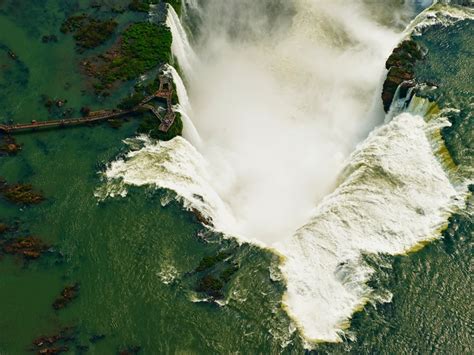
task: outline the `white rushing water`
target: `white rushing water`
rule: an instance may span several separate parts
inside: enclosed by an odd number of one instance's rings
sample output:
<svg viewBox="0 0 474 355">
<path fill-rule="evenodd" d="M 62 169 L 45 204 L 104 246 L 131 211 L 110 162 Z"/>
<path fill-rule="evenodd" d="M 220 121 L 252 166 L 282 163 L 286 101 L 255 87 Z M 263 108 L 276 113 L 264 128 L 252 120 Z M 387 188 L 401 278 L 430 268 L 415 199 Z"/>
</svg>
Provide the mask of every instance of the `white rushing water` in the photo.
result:
<svg viewBox="0 0 474 355">
<path fill-rule="evenodd" d="M 198 61 L 193 49 L 190 44 L 186 33 L 177 14 L 171 6 L 167 6 L 170 10 L 167 17 L 166 23 L 173 31 L 172 53 L 179 59 L 179 64 L 182 69 L 187 75 L 192 76 L 193 71 L 193 67 L 195 67 Z"/>
<path fill-rule="evenodd" d="M 316 212 L 309 222 L 297 231 L 291 240 L 285 241 L 278 247 L 286 258 L 283 269 L 288 281 L 286 304 L 290 312 L 302 327 L 307 339 L 338 341 L 340 333 L 338 329 L 343 329 L 347 324 L 348 315 L 365 303 L 372 293 L 366 285 L 372 270 L 364 265 L 362 258 L 363 253 L 374 253 L 401 254 L 415 247 L 420 243 L 437 237 L 441 226 L 446 223 L 450 210 L 462 202 L 441 166 L 433 154 L 427 136 L 429 128 L 421 116 L 415 116 L 409 113 L 402 113 L 386 125 L 374 131 L 358 148 L 352 155 L 344 175 L 343 183 L 319 205 Z"/>
<path fill-rule="evenodd" d="M 185 139 L 178 137 L 168 142 L 154 142 L 142 137 L 127 143 L 138 147 L 111 164 L 106 173 L 108 181 L 101 195 L 125 194 L 126 185 L 153 185 L 175 191 L 185 207 L 196 210 L 213 221 L 214 228 L 229 235 L 276 249 L 285 259 L 282 268 L 288 288 L 284 303 L 306 338 L 313 341 L 338 341 L 353 312 L 372 296 L 366 282 L 372 271 L 361 261 L 364 253 L 402 254 L 422 242 L 436 237 L 450 210 L 460 203 L 455 189 L 435 157 L 428 136 L 441 125 L 436 119 L 427 124 L 417 112 L 400 114 L 365 138 L 370 131 L 384 120 L 379 97 L 385 59 L 401 37 L 400 23 L 405 23 L 414 10 L 408 3 L 398 7 L 369 1 L 317 0 L 269 1 L 239 0 L 207 0 L 203 6 L 197 0 L 189 10 L 201 15 L 203 24 L 193 50 L 176 13 L 170 8 L 167 22 L 173 33 L 173 52 L 188 83 L 189 95 L 177 72 L 170 67 L 176 84 L 186 128 Z"/>
</svg>

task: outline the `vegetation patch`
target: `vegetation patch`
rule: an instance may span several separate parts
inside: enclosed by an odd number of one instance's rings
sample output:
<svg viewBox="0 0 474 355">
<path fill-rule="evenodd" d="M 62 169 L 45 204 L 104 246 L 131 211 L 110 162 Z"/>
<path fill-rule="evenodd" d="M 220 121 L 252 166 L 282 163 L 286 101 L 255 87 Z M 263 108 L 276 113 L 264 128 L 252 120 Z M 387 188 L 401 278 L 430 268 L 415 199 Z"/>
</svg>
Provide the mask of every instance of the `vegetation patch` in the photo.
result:
<svg viewBox="0 0 474 355">
<path fill-rule="evenodd" d="M 159 123 L 157 118 L 153 115 L 146 115 L 143 119 L 138 128 L 138 133 L 148 134 L 152 138 L 165 141 L 169 141 L 175 137 L 182 134 L 183 124 L 180 113 L 176 113 L 175 119 L 173 124 L 167 132 L 163 132 L 158 129 Z"/>
<path fill-rule="evenodd" d="M 93 18 L 85 14 L 78 15 L 69 17 L 62 25 L 60 29 L 62 33 L 72 33 L 80 52 L 81 51 L 97 47 L 107 41 L 113 34 L 118 24 L 113 19 L 103 20 Z"/>
<path fill-rule="evenodd" d="M 171 48 L 172 38 L 171 33 L 168 27 L 164 25 L 159 25 L 147 22 L 139 22 L 131 25 L 122 33 L 121 37 L 111 50 L 103 54 L 85 61 L 83 63 L 84 68 L 89 75 L 100 80 L 95 86 L 96 92 L 101 92 L 112 87 L 115 82 L 120 81 L 132 80 L 152 69 L 169 61 L 171 57 Z"/>
<path fill-rule="evenodd" d="M 144 12 L 148 12 L 150 9 L 150 5 L 153 4 L 157 4 L 158 2 L 158 0 L 132 0 L 130 4 L 129 3 L 129 8 L 131 11 Z"/>
<path fill-rule="evenodd" d="M 166 2 L 173 7 L 177 14 L 180 15 L 181 13 L 182 8 L 182 4 L 181 0 L 165 0 L 165 2 Z"/>
</svg>

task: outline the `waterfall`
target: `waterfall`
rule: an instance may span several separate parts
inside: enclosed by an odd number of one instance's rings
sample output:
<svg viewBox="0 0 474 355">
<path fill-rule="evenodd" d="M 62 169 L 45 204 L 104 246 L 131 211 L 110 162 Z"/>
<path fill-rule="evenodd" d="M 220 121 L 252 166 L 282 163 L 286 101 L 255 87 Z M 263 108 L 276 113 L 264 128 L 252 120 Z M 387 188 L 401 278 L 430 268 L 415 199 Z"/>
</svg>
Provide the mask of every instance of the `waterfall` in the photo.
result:
<svg viewBox="0 0 474 355">
<path fill-rule="evenodd" d="M 168 13 L 166 23 L 170 29 L 173 37 L 172 42 L 172 53 L 176 58 L 179 64 L 179 66 L 188 80 L 192 78 L 193 72 L 193 68 L 197 62 L 197 58 L 189 42 L 188 37 L 177 14 L 172 6 L 168 5 Z"/>
<path fill-rule="evenodd" d="M 400 100 L 392 112 L 393 118 L 378 128 L 373 126 L 383 121 L 377 92 L 378 107 L 371 108 L 385 60 L 403 35 L 397 24 L 381 21 L 399 10 L 405 14 L 406 6 L 394 2 L 389 10 L 380 2 L 334 0 L 328 1 L 293 0 L 208 0 L 198 4 L 204 28 L 194 51 L 175 11 L 170 6 L 167 21 L 173 35 L 172 49 L 189 89 L 189 97 L 183 82 L 174 68 L 170 67 L 176 85 L 181 106 L 177 108 L 185 122 L 185 135 L 194 146 L 179 136 L 169 142 L 145 142 L 143 147 L 112 163 L 106 172 L 108 191 L 114 191 L 113 184 L 152 185 L 174 191 L 185 207 L 197 211 L 212 219 L 214 228 L 226 235 L 269 247 L 283 255 L 282 271 L 287 283 L 285 307 L 307 339 L 314 341 L 339 341 L 354 311 L 376 296 L 366 283 L 373 271 L 362 261 L 365 253 L 401 254 L 417 248 L 426 241 L 437 238 L 450 212 L 461 204 L 462 199 L 433 153 L 429 136 L 440 124 L 435 117 L 426 123 L 421 115 L 429 109 L 426 103 L 409 107 L 410 112 L 402 112 L 407 102 Z"/>
<path fill-rule="evenodd" d="M 183 81 L 179 74 L 174 67 L 170 65 L 166 65 L 165 72 L 171 74 L 176 87 L 179 103 L 179 105 L 174 110 L 180 113 L 183 121 L 183 136 L 191 142 L 195 147 L 199 148 L 202 144 L 202 140 L 191 118 L 192 113 L 192 109 L 187 91 Z"/>
<path fill-rule="evenodd" d="M 184 137 L 197 148 L 201 147 L 202 145 L 202 140 L 198 132 L 191 119 L 188 115 L 186 111 L 185 111 L 180 107 L 178 106 L 175 110 L 175 111 L 180 113 L 183 121 L 183 137 Z"/>
</svg>

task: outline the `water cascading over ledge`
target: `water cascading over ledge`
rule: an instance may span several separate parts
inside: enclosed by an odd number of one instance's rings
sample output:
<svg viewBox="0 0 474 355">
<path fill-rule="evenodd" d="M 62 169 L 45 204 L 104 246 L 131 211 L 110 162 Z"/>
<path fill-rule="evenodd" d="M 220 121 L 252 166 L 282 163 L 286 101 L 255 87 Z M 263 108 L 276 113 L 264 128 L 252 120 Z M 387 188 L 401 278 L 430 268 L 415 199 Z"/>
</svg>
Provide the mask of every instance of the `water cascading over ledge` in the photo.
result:
<svg viewBox="0 0 474 355">
<path fill-rule="evenodd" d="M 144 147 L 111 164 L 106 174 L 110 185 L 151 185 L 176 191 L 186 208 L 198 210 L 211 220 L 216 229 L 231 237 L 242 238 L 276 250 L 283 255 L 284 261 L 281 267 L 288 285 L 284 305 L 308 341 L 340 341 L 352 314 L 369 300 L 379 297 L 366 285 L 373 271 L 363 261 L 363 255 L 369 253 L 401 254 L 415 250 L 430 240 L 438 238 L 451 212 L 463 206 L 464 184 L 454 185 L 434 152 L 433 134 L 447 124 L 440 116 L 428 120 L 413 105 L 393 117 L 391 121 L 377 128 L 364 140 L 366 133 L 384 120 L 377 110 L 368 116 L 373 96 L 379 100 L 377 72 L 383 73 L 383 63 L 402 35 L 378 24 L 359 7 L 346 9 L 342 1 L 320 4 L 299 0 L 293 2 L 292 22 L 286 24 L 289 35 L 275 38 L 266 34 L 268 20 L 246 22 L 261 14 L 238 6 L 215 3 L 212 11 L 241 15 L 228 31 L 216 31 L 225 24 L 210 21 L 202 31 L 202 42 L 194 53 L 175 13 L 170 9 L 170 22 L 174 38 L 173 50 L 189 86 L 189 109 L 201 142 L 197 149 L 180 136 L 169 142 L 144 142 Z M 252 36 L 238 37 L 238 26 L 250 26 Z M 347 16 L 352 16 L 354 27 L 347 23 Z M 359 140 L 363 140 L 353 152 L 349 154 Z M 330 15 L 330 24 L 323 20 Z M 203 9 L 202 16 L 211 15 Z M 185 97 L 184 85 L 180 96 Z M 340 184 L 334 189 L 338 176 Z"/>
</svg>

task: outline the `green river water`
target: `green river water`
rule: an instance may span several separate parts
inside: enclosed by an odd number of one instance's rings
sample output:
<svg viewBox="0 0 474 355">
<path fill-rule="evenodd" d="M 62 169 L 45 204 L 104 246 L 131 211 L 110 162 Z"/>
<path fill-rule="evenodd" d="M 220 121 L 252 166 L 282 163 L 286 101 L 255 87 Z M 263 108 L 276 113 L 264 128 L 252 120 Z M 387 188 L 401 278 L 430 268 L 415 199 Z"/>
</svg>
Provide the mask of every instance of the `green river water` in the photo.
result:
<svg viewBox="0 0 474 355">
<path fill-rule="evenodd" d="M 19 234 L 39 236 L 54 247 L 50 253 L 39 260 L 27 263 L 8 255 L 0 259 L 0 355 L 31 353 L 32 341 L 39 336 L 56 334 L 62 327 L 75 326 L 76 339 L 68 344 L 70 354 L 79 353 L 86 345 L 90 354 L 112 354 L 131 346 L 140 346 L 143 354 L 188 353 L 305 353 L 297 332 L 291 332 L 290 321 L 279 305 L 285 286 L 270 275 L 277 267 L 277 257 L 254 246 L 236 244 L 217 235 L 202 239 L 203 228 L 191 213 L 185 212 L 175 201 L 162 208 L 162 202 L 168 193 L 150 188 L 132 188 L 127 197 L 99 202 L 93 193 L 101 184 L 100 170 L 125 150 L 122 140 L 135 134 L 138 121 L 131 120 L 118 129 L 103 125 L 21 134 L 16 139 L 24 148 L 17 156 L 0 157 L 0 175 L 9 181 L 31 183 L 46 195 L 46 201 L 37 206 L 21 208 L 0 199 L 0 222 L 19 225 Z M 408 256 L 371 258 L 378 271 L 372 282 L 372 287 L 390 290 L 393 294 L 392 303 L 369 305 L 354 317 L 350 331 L 358 340 L 334 345 L 322 344 L 315 351 L 323 353 L 420 353 L 467 354 L 473 351 L 472 265 L 474 219 L 471 201 L 465 209 L 453 217 L 444 239 Z M 114 95 L 103 101 L 83 92 L 88 86 L 76 68 L 81 56 L 75 52 L 72 38 L 59 32 L 59 26 L 70 13 L 88 2 L 54 0 L 16 1 L 2 0 L 0 4 L 0 45 L 13 51 L 20 60 L 12 61 L 5 49 L 0 49 L 0 116 L 3 121 L 28 122 L 33 119 L 44 119 L 49 115 L 41 102 L 41 94 L 65 99 L 76 114 L 83 105 L 97 109 L 111 107 L 131 87 L 126 85 Z M 418 70 L 442 83 L 449 74 L 452 78 L 443 97 L 450 103 L 461 91 L 465 97 L 464 109 L 454 130 L 445 131 L 450 149 L 460 165 L 472 166 L 472 109 L 466 102 L 472 99 L 473 21 L 464 21 L 447 33 L 437 28 L 422 38 L 431 49 L 428 56 L 429 65 Z M 192 301 L 193 271 L 204 255 L 212 255 L 221 250 L 231 250 L 240 268 L 228 286 L 229 302 L 225 307 Z M 81 294 L 65 309 L 56 312 L 50 305 L 65 286 L 79 281 Z M 145 15 L 125 13 L 118 16 L 120 27 Z M 57 34 L 59 43 L 41 43 L 44 34 Z M 456 72 L 450 73 L 443 63 L 458 64 Z M 88 338 L 104 334 L 105 338 L 94 343 Z M 461 47 L 442 47 L 448 41 Z"/>
</svg>

